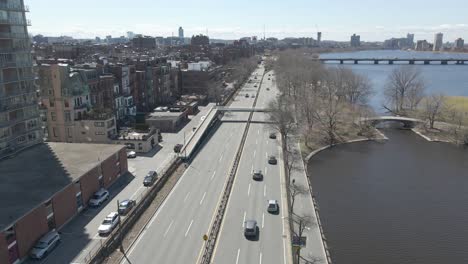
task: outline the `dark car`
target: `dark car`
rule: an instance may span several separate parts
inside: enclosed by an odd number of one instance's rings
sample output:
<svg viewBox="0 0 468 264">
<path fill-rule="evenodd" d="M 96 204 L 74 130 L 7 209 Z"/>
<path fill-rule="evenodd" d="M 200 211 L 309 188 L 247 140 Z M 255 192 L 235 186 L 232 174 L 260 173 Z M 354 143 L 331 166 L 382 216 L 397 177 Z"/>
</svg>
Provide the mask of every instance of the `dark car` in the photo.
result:
<svg viewBox="0 0 468 264">
<path fill-rule="evenodd" d="M 270 132 L 269 138 L 272 139 L 276 139 L 276 134 L 272 132 L 271 134 Z"/>
<path fill-rule="evenodd" d="M 262 171 L 258 170 L 254 170 L 256 171 L 253 171 L 253 175 L 252 176 L 253 180 L 259 181 L 263 180 L 263 176 Z"/>
<path fill-rule="evenodd" d="M 269 164 L 275 165 L 277 164 L 277 160 L 275 156 L 269 156 L 268 161 Z"/>
<path fill-rule="evenodd" d="M 147 175 L 145 177 L 143 183 L 143 185 L 147 187 L 153 185 L 156 180 L 157 176 L 157 175 L 156 171 L 149 171 Z"/>
<path fill-rule="evenodd" d="M 248 98 L 250 97 L 249 94 L 245 94 L 245 97 Z"/>
<path fill-rule="evenodd" d="M 124 215 L 126 214 L 135 206 L 136 202 L 135 200 L 125 199 L 127 200 L 124 200 L 119 203 L 118 212 L 120 215 Z"/>
<path fill-rule="evenodd" d="M 244 235 L 247 237 L 253 237 L 257 236 L 257 222 L 254 220 L 246 220 L 244 224 Z"/>
<path fill-rule="evenodd" d="M 176 153 L 180 153 L 181 150 L 183 146 L 182 144 L 176 144 L 174 147 L 174 152 Z"/>
</svg>

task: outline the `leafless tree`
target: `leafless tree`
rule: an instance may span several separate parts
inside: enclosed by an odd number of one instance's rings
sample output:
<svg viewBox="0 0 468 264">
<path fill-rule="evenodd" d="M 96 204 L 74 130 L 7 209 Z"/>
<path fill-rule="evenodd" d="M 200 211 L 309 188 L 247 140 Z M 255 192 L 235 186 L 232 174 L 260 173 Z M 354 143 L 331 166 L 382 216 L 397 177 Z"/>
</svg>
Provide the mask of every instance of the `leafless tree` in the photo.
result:
<svg viewBox="0 0 468 264">
<path fill-rule="evenodd" d="M 291 213 L 294 214 L 294 207 L 295 201 L 297 197 L 298 196 L 307 194 L 309 190 L 304 185 L 296 184 L 293 179 L 293 182 L 289 185 L 291 201 Z"/>
<path fill-rule="evenodd" d="M 424 110 L 423 114 L 426 119 L 428 120 L 430 129 L 434 129 L 434 124 L 437 119 L 439 119 L 443 112 L 446 99 L 446 97 L 442 94 L 433 94 L 425 98 L 424 103 Z"/>
<path fill-rule="evenodd" d="M 393 70 L 388 79 L 384 91 L 384 95 L 387 102 L 383 104 L 385 109 L 395 114 L 401 114 L 405 112 L 405 110 L 415 110 L 424 96 L 425 86 L 423 78 L 420 71 L 411 66 L 402 66 Z"/>
<path fill-rule="evenodd" d="M 283 149 L 287 150 L 286 149 L 287 143 L 287 137 L 294 131 L 295 127 L 295 121 L 289 100 L 283 95 L 281 95 L 274 100 L 269 103 L 267 109 L 268 107 L 269 113 L 268 111 L 269 118 L 271 122 L 271 127 L 275 130 L 280 133 L 283 143 Z"/>
<path fill-rule="evenodd" d="M 299 239 L 301 239 L 306 229 L 310 228 L 311 226 L 317 224 L 312 220 L 313 218 L 309 215 L 301 215 L 293 214 L 292 217 L 293 222 L 297 228 L 294 228 L 293 232 L 295 236 Z M 295 251 L 296 257 L 297 264 L 298 263 L 300 263 L 301 258 L 302 260 L 300 246 L 296 252 Z"/>
<path fill-rule="evenodd" d="M 352 105 L 365 105 L 370 97 L 373 93 L 372 85 L 369 79 L 365 76 L 357 74 L 348 68 L 340 67 L 337 72 L 338 77 L 336 78 L 340 79 L 340 96 L 343 96 L 348 103 Z"/>
</svg>

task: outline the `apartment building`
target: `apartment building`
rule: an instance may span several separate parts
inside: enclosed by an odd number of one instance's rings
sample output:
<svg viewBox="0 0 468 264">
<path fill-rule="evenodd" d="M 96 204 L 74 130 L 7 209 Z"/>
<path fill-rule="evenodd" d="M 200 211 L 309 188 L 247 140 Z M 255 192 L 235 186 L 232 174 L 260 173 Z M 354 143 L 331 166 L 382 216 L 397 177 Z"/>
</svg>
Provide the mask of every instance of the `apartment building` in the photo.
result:
<svg viewBox="0 0 468 264">
<path fill-rule="evenodd" d="M 34 86 L 34 79 L 33 66 L 30 49 L 30 44 L 27 27 L 30 23 L 26 18 L 25 14 L 28 10 L 22 0 L 0 0 L 0 159 L 4 157 L 18 152 L 21 150 L 41 142 L 42 138 L 39 109 L 37 103 L 36 89 Z"/>
</svg>

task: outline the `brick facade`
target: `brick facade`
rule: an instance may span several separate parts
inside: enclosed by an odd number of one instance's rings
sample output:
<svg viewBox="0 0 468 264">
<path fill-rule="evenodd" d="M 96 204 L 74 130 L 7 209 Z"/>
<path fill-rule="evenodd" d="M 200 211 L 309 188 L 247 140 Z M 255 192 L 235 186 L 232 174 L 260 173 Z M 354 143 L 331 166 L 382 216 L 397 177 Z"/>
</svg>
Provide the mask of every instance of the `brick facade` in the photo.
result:
<svg viewBox="0 0 468 264">
<path fill-rule="evenodd" d="M 56 227 L 59 228 L 75 215 L 77 212 L 76 196 L 74 184 L 72 184 L 60 192 L 56 194 L 52 200 L 53 207 L 54 211 L 54 215 Z"/>
</svg>

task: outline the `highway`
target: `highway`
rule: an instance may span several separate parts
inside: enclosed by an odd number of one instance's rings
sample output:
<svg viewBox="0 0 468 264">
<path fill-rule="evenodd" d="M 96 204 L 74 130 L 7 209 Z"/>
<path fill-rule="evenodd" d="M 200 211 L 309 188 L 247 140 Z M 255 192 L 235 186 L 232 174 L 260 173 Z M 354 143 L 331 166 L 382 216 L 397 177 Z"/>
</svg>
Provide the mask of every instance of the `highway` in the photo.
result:
<svg viewBox="0 0 468 264">
<path fill-rule="evenodd" d="M 202 236 L 207 234 L 223 190 L 246 124 L 240 123 L 221 122 L 218 128 L 211 132 L 183 175 L 151 220 L 149 224 L 127 253 L 128 260 L 124 259 L 121 263 L 195 263 L 200 256 L 203 243 Z M 258 89 L 253 86 L 258 85 L 263 73 L 263 67 L 259 67 L 254 74 L 258 75 L 256 82 L 246 83 L 232 103 L 232 107 L 251 107 L 255 99 L 245 97 L 245 93 L 255 94 Z M 230 113 L 222 118 L 237 120 L 247 119 L 249 113 Z"/>
<path fill-rule="evenodd" d="M 281 167 L 282 163 L 279 159 L 278 165 L 271 165 L 267 163 L 269 155 L 274 155 L 278 158 L 280 147 L 277 139 L 270 139 L 269 134 L 273 131 L 265 124 L 259 124 L 255 123 L 250 126 L 240 163 L 223 223 L 214 253 L 213 263 L 287 263 L 285 250 L 288 245 L 282 233 L 288 228 L 284 225 L 283 218 L 286 212 L 282 210 L 287 201 L 282 199 L 281 180 L 282 174 Z M 256 108 L 262 108 L 267 107 L 269 101 L 273 100 L 277 94 L 277 90 L 267 74 L 262 85 Z M 257 238 L 251 239 L 244 238 L 243 225 L 245 220 L 256 220 L 259 228 L 259 234 Z M 267 212 L 267 203 L 269 199 L 277 200 L 280 207 L 280 214 L 271 214 Z M 252 176 L 252 170 L 262 170 L 264 177 L 263 181 L 253 181 Z M 263 121 L 267 118 L 265 113 L 254 113 L 253 120 Z M 267 86 L 270 90 L 266 90 Z"/>
</svg>

